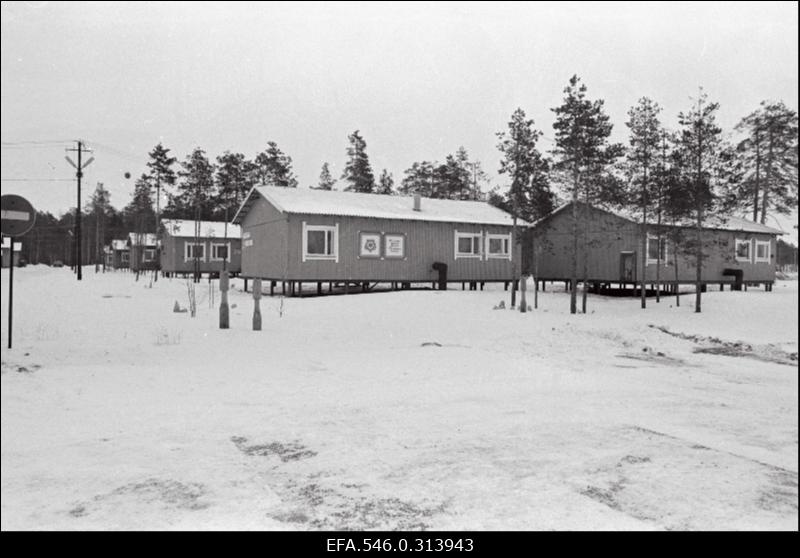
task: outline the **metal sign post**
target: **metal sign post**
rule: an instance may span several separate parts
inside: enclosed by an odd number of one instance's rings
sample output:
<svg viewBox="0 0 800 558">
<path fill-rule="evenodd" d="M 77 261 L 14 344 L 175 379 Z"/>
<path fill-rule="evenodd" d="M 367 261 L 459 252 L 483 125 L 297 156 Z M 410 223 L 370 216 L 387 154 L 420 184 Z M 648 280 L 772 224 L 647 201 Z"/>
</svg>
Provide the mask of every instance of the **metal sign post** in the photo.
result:
<svg viewBox="0 0 800 558">
<path fill-rule="evenodd" d="M 17 195 L 2 195 L 0 199 L 0 232 L 4 235 L 8 236 L 10 240 L 9 277 L 8 336 L 8 349 L 12 348 L 13 300 L 14 245 L 16 237 L 24 235 L 34 226 L 36 214 L 34 208 L 27 200 Z"/>
</svg>

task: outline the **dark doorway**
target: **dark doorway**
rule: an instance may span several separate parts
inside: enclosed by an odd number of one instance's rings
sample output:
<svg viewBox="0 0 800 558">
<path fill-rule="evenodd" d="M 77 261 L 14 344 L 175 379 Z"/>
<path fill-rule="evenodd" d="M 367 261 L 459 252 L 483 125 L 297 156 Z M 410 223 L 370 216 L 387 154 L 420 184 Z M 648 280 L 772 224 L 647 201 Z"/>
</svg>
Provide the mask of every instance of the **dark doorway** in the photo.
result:
<svg viewBox="0 0 800 558">
<path fill-rule="evenodd" d="M 636 253 L 632 251 L 624 251 L 620 253 L 620 281 L 623 282 L 634 283 L 636 280 Z"/>
</svg>

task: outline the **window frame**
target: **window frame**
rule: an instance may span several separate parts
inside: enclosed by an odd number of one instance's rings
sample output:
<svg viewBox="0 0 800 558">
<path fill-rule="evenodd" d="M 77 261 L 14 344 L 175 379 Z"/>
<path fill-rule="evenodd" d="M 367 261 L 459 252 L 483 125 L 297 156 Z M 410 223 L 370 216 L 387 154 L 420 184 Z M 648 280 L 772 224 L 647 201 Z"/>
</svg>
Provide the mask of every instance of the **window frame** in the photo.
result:
<svg viewBox="0 0 800 558">
<path fill-rule="evenodd" d="M 187 262 L 193 261 L 197 259 L 204 262 L 206 261 L 206 257 L 205 242 L 190 242 L 188 241 L 184 243 L 184 261 Z M 202 256 L 197 258 L 193 254 L 189 255 L 189 246 L 202 247 Z"/>
<path fill-rule="evenodd" d="M 120 254 L 120 263 L 123 263 L 128 264 L 130 261 L 130 255 L 128 251 L 121 251 Z"/>
<path fill-rule="evenodd" d="M 339 259 L 339 224 L 329 225 L 310 225 L 304 220 L 302 223 L 302 262 L 311 261 L 333 261 L 338 263 Z M 330 243 L 328 243 L 328 237 L 326 233 L 325 237 L 326 248 L 330 248 L 330 254 L 312 254 L 308 253 L 308 233 L 320 231 L 327 233 L 331 232 Z"/>
<path fill-rule="evenodd" d="M 658 235 L 648 234 L 647 239 L 647 244 L 645 252 L 646 258 L 646 265 L 660 265 L 658 264 L 668 265 L 669 261 L 668 243 L 668 239 L 664 236 L 659 237 Z M 654 259 L 650 257 L 650 242 L 655 240 L 658 244 L 657 248 L 658 258 Z"/>
<path fill-rule="evenodd" d="M 210 257 L 209 261 L 215 262 L 218 261 L 222 261 L 231 262 L 231 242 L 213 242 L 213 240 L 210 244 L 211 249 L 210 252 Z M 215 249 L 219 247 L 226 247 L 226 258 L 222 258 L 215 256 Z"/>
<path fill-rule="evenodd" d="M 755 245 L 753 253 L 755 263 L 771 263 L 771 240 L 761 240 L 755 239 L 754 243 Z M 758 255 L 758 247 L 766 245 L 766 256 L 761 259 Z"/>
<path fill-rule="evenodd" d="M 142 263 L 148 263 L 155 262 L 157 258 L 157 248 L 144 248 L 142 252 Z M 152 257 L 148 258 L 148 254 L 152 254 Z"/>
<path fill-rule="evenodd" d="M 751 263 L 752 261 L 753 251 L 752 240 L 750 239 L 735 238 L 734 247 L 734 257 L 737 262 L 744 262 Z M 748 255 L 745 257 L 739 255 L 739 251 L 738 249 L 740 245 L 748 245 Z"/>
<path fill-rule="evenodd" d="M 483 242 L 484 236 L 483 232 L 466 232 L 455 230 L 454 233 L 454 259 L 477 259 L 482 260 L 484 257 L 484 249 Z M 477 245 L 478 253 L 472 252 L 468 253 L 459 251 L 459 240 L 463 238 L 469 238 L 473 239 L 473 248 L 477 247 L 474 239 L 478 239 Z"/>
<path fill-rule="evenodd" d="M 485 236 L 485 243 L 486 259 L 505 259 L 511 261 L 513 257 L 513 233 L 509 232 L 510 233 L 487 233 Z M 507 243 L 507 248 L 509 250 L 505 253 L 491 253 L 491 240 L 505 240 Z"/>
</svg>

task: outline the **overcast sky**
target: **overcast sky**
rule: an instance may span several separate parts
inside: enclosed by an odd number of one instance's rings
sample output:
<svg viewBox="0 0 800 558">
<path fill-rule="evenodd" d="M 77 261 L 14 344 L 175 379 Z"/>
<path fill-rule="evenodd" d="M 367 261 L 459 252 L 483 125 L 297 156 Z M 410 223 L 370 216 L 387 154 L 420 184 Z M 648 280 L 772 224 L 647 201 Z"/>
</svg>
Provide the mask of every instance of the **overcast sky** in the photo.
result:
<svg viewBox="0 0 800 558">
<path fill-rule="evenodd" d="M 495 133 L 503 129 L 515 108 L 522 107 L 544 133 L 543 150 L 552 149 L 552 108 L 558 105 L 570 75 L 582 77 L 591 99 L 604 98 L 617 141 L 626 142 L 626 110 L 644 95 L 663 106 L 662 122 L 676 128 L 678 112 L 688 109 L 700 86 L 721 105 L 718 122 L 728 131 L 763 100 L 782 100 L 796 111 L 798 94 L 798 6 L 796 2 L 638 3 L 323 3 L 2 2 L 2 142 L 86 140 L 95 148 L 95 161 L 86 169 L 85 190 L 90 193 L 97 181 L 105 182 L 118 209 L 128 203 L 134 179 L 144 171 L 148 151 L 160 140 L 181 160 L 198 145 L 213 159 L 227 149 L 252 157 L 272 140 L 291 157 L 302 188 L 316 184 L 322 163 L 328 161 L 337 179 L 345 163 L 348 133 L 360 129 L 376 176 L 385 167 L 399 180 L 415 160 L 442 160 L 461 145 L 489 171 L 495 185 L 505 184 L 496 173 L 499 162 Z M 2 148 L 2 190 L 26 196 L 37 208 L 60 213 L 76 203 L 74 182 L 18 182 L 7 179 L 70 178 L 72 170 L 64 159 L 66 143 L 9 145 Z M 792 228 L 797 217 L 782 220 L 783 228 Z"/>
</svg>

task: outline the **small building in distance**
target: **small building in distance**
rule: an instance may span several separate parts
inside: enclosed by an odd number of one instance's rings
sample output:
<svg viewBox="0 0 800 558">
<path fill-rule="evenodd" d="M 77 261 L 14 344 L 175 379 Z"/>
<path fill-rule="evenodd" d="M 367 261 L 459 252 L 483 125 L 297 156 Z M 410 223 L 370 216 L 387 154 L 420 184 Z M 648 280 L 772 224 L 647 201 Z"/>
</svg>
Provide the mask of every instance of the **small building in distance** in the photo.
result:
<svg viewBox="0 0 800 558">
<path fill-rule="evenodd" d="M 216 275 L 225 268 L 231 275 L 237 275 L 241 270 L 242 255 L 240 226 L 224 222 L 164 219 L 160 222 L 162 226 L 160 259 L 162 272 L 167 275 L 178 274 L 186 275 L 195 273 Z"/>
<path fill-rule="evenodd" d="M 129 252 L 129 266 L 132 272 L 151 270 L 155 270 L 158 266 L 158 249 L 156 235 L 152 233 L 139 233 L 131 232 L 128 236 L 127 245 Z"/>
<path fill-rule="evenodd" d="M 451 200 L 266 186 L 252 188 L 232 221 L 242 226 L 242 277 L 270 280 L 272 288 L 279 281 L 301 289 L 304 282 L 315 283 L 319 294 L 326 281 L 331 289 L 338 283 L 347 290 L 354 284 L 366 291 L 379 283 L 390 283 L 392 287 L 407 287 L 416 282 L 433 283 L 444 289 L 448 282 L 469 283 L 471 287 L 488 282 L 511 282 L 519 271 L 520 247 L 515 243 L 511 215 L 485 202 Z M 520 231 L 528 224 L 520 221 Z"/>
<path fill-rule="evenodd" d="M 3 237 L 0 249 L 2 256 L 2 268 L 9 268 L 12 262 L 11 237 Z M 15 267 L 19 267 L 20 254 L 22 245 L 20 241 L 15 241 L 13 248 L 13 264 Z"/>
<path fill-rule="evenodd" d="M 107 268 L 116 269 L 128 269 L 130 266 L 130 253 L 127 241 L 120 239 L 111 240 L 111 244 L 105 247 L 105 264 Z"/>
<path fill-rule="evenodd" d="M 661 225 L 659 234 L 655 223 L 648 223 L 647 249 L 643 249 L 641 223 L 602 209 L 579 203 L 577 207 L 579 244 L 578 255 L 578 281 L 583 279 L 583 265 L 582 235 L 586 234 L 588 250 L 587 281 L 596 291 L 615 284 L 623 288 L 641 282 L 641 258 L 646 257 L 645 283 L 654 288 L 657 279 L 655 270 L 660 267 L 658 282 L 672 290 L 681 284 L 694 284 L 696 280 L 695 250 L 697 231 L 690 223 L 677 226 Z M 702 230 L 703 258 L 701 283 L 726 285 L 739 290 L 744 285 L 764 284 L 769 291 L 775 281 L 777 237 L 782 231 L 738 217 L 710 218 Z M 537 281 L 570 281 L 572 265 L 572 203 L 568 203 L 534 224 L 532 231 L 532 271 Z"/>
</svg>

